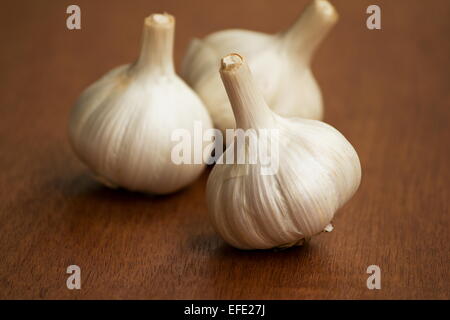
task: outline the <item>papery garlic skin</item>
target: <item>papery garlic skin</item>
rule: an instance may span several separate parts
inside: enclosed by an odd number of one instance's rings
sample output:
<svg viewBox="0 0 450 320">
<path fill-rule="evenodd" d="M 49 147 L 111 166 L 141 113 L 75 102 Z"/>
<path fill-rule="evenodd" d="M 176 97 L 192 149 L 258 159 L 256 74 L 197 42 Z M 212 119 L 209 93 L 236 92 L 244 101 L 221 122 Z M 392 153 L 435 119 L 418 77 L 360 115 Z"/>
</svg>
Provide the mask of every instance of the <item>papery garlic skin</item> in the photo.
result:
<svg viewBox="0 0 450 320">
<path fill-rule="evenodd" d="M 359 186 L 361 178 L 361 169 L 358 155 L 352 146 L 339 131 L 321 121 L 295 118 L 284 118 L 271 111 L 265 102 L 244 60 L 236 61 L 236 54 L 225 57 L 222 61 L 221 75 L 232 105 L 238 128 L 246 129 L 278 129 L 278 137 L 270 143 L 277 143 L 279 152 L 278 158 L 279 164 L 278 171 L 272 175 L 261 175 L 261 164 L 216 164 L 209 177 L 207 184 L 207 199 L 209 216 L 214 227 L 224 240 L 234 247 L 242 249 L 264 249 L 296 245 L 325 230 L 331 230 L 329 225 L 336 211 L 351 198 Z M 221 157 L 227 157 L 231 150 L 248 146 L 235 146 L 235 142 L 229 146 Z M 224 159 L 219 159 L 218 163 L 226 163 Z"/>
<path fill-rule="evenodd" d="M 205 130 L 213 126 L 208 113 L 199 97 L 175 74 L 172 60 L 175 17 L 167 14 L 155 14 L 145 19 L 140 57 L 135 63 L 118 67 L 109 72 L 83 92 L 73 108 L 70 116 L 69 135 L 72 147 L 81 160 L 92 170 L 100 181 L 112 187 L 119 186 L 130 190 L 158 194 L 164 194 L 176 191 L 190 183 L 198 177 L 204 168 L 205 164 L 186 164 L 176 165 L 171 158 L 171 151 L 176 142 L 172 141 L 171 136 L 174 130 L 183 129 L 193 132 L 195 121 L 200 121 Z"/>
<path fill-rule="evenodd" d="M 272 35 L 258 32 L 236 29 L 220 31 L 210 35 L 201 40 L 195 38 L 191 43 L 184 59 L 181 75 L 187 82 L 201 97 L 209 111 L 215 126 L 222 131 L 228 128 L 235 128 L 235 123 L 231 107 L 217 71 L 217 67 L 222 57 L 231 52 L 239 52 L 245 56 L 252 71 L 257 85 L 263 94 L 268 104 L 277 114 L 287 117 L 298 117 L 322 120 L 323 112 L 323 104 L 320 89 L 310 69 L 311 57 L 322 40 L 338 20 L 338 16 L 333 6 L 327 0 L 314 0 L 305 10 L 288 31 Z"/>
</svg>

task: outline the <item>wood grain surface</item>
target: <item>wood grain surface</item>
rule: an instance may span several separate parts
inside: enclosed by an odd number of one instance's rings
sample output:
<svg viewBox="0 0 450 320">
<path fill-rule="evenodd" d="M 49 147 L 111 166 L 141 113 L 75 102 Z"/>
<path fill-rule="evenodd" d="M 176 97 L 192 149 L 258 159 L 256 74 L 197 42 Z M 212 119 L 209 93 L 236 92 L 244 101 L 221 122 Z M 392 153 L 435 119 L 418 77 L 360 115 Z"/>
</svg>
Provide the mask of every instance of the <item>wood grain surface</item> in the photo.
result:
<svg viewBox="0 0 450 320">
<path fill-rule="evenodd" d="M 0 143 L 0 267 L 0 299 L 57 299 L 229 299 L 450 299 L 449 251 L 450 73 L 450 1 L 419 1 L 334 1 L 341 19 L 316 54 L 312 67 L 324 94 L 326 121 L 340 130 L 353 144 L 362 161 L 363 177 L 358 193 L 336 215 L 334 232 L 316 237 L 307 246 L 280 251 L 239 251 L 228 246 L 216 235 L 208 222 L 205 200 L 205 185 L 209 170 L 189 188 L 169 196 L 155 197 L 108 189 L 96 183 L 70 150 L 67 137 L 67 117 L 73 102 L 84 88 L 114 66 L 132 61 L 137 57 L 143 20 L 149 13 L 167 11 L 177 17 L 175 61 L 178 67 L 190 39 L 221 29 L 236 27 L 275 33 L 291 24 L 308 1 L 207 0 L 177 1 L 150 0 L 134 1 L 19 1 L 2 1 L 0 12 Z M 382 30 L 372 32 L 366 28 L 366 6 L 377 3 L 382 8 Z M 72 32 L 66 28 L 66 7 L 75 2 L 82 9 L 82 30 Z M 72 264 L 81 266 L 82 290 L 68 290 L 66 268 Z M 373 264 L 381 267 L 382 290 L 368 290 L 366 268 Z"/>
</svg>

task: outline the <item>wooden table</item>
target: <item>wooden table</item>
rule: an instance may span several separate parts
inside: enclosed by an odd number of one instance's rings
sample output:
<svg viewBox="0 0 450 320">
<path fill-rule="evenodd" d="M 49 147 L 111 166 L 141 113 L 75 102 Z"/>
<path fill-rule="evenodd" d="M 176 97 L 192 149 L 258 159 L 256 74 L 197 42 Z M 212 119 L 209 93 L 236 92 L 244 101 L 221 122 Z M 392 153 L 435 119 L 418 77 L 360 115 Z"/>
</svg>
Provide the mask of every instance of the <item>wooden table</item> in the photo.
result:
<svg viewBox="0 0 450 320">
<path fill-rule="evenodd" d="M 336 4 L 341 20 L 314 57 L 313 69 L 323 91 L 326 109 L 325 121 L 339 129 L 354 145 L 362 161 L 363 181 L 354 198 L 337 213 L 334 232 L 316 237 L 307 246 L 276 252 L 272 251 L 244 252 L 229 247 L 215 234 L 208 222 L 205 201 L 205 185 L 209 170 L 189 188 L 170 196 L 154 197 L 107 189 L 95 182 L 71 151 L 67 138 L 67 117 L 72 104 L 83 88 L 114 66 L 134 60 L 137 56 L 143 19 L 148 13 L 166 11 L 177 16 L 177 26 L 175 59 L 178 67 L 190 38 L 224 28 L 239 27 L 274 32 L 287 27 L 296 17 L 307 1 L 182 1 L 96 1 L 76 0 L 82 11 L 82 30 L 69 31 L 66 27 L 68 1 L 3 1 L 0 12 L 1 65 L 0 80 L 0 232 L 0 298 L 67 299 L 93 298 L 174 299 L 317 299 L 415 299 L 450 299 L 449 229 L 450 51 L 450 5 L 449 1 L 340 1 Z M 369 31 L 366 27 L 366 7 L 375 2 L 382 11 L 382 30 Z M 82 290 L 68 290 L 66 268 L 72 264 L 81 266 Z M 373 263 L 381 268 L 382 290 L 368 290 L 366 268 Z"/>
</svg>

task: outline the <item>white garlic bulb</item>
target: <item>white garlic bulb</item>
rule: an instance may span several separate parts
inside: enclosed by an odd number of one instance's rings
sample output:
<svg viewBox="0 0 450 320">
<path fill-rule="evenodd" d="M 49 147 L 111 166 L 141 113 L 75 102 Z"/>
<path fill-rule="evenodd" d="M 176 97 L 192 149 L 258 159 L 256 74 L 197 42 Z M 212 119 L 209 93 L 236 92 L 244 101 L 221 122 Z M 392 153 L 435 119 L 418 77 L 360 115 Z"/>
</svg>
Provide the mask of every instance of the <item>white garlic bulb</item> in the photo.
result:
<svg viewBox="0 0 450 320">
<path fill-rule="evenodd" d="M 212 34 L 201 40 L 195 38 L 191 43 L 184 59 L 181 75 L 203 100 L 210 113 L 215 127 L 223 131 L 228 128 L 235 128 L 235 122 L 231 108 L 217 70 L 221 58 L 231 52 L 238 52 L 245 56 L 254 75 L 255 80 L 269 106 L 278 114 L 287 117 L 299 117 L 322 120 L 322 98 L 320 90 L 310 69 L 310 60 L 315 50 L 331 28 L 337 22 L 338 16 L 333 6 L 325 0 L 314 0 L 304 11 L 297 21 L 287 31 L 273 35 L 253 31 L 234 29 L 221 31 Z"/>
<path fill-rule="evenodd" d="M 170 157 L 174 143 L 170 137 L 175 129 L 185 129 L 192 132 L 196 121 L 200 121 L 204 130 L 213 127 L 208 113 L 199 97 L 175 74 L 173 62 L 173 49 L 175 21 L 173 16 L 166 14 L 154 14 L 145 19 L 140 56 L 135 63 L 115 68 L 89 87 L 82 93 L 71 112 L 69 130 L 71 144 L 76 154 L 95 174 L 99 180 L 112 187 L 119 186 L 131 190 L 159 194 L 163 194 L 173 192 L 185 186 L 198 177 L 204 168 L 205 164 L 175 164 Z"/>
<path fill-rule="evenodd" d="M 262 161 L 251 164 L 247 161 L 241 164 L 225 164 L 242 150 L 247 160 L 255 149 L 249 147 L 250 140 L 238 145 L 236 138 L 218 160 L 209 177 L 207 184 L 207 200 L 210 219 L 217 232 L 232 246 L 243 249 L 263 249 L 296 245 L 323 231 L 332 231 L 330 223 L 336 211 L 352 196 L 359 186 L 361 177 L 361 168 L 357 154 L 352 146 L 341 133 L 329 125 L 317 120 L 281 117 L 270 110 L 251 75 L 250 70 L 242 57 L 236 54 L 230 54 L 222 59 L 221 75 L 232 106 L 238 128 L 245 130 L 254 130 L 253 139 L 258 140 L 262 139 L 261 131 L 270 129 L 278 135 L 266 134 L 268 145 L 277 146 L 266 150 L 258 150 L 259 154 L 269 152 L 273 162 L 278 161 L 277 169 L 271 174 L 264 174 Z"/>
</svg>

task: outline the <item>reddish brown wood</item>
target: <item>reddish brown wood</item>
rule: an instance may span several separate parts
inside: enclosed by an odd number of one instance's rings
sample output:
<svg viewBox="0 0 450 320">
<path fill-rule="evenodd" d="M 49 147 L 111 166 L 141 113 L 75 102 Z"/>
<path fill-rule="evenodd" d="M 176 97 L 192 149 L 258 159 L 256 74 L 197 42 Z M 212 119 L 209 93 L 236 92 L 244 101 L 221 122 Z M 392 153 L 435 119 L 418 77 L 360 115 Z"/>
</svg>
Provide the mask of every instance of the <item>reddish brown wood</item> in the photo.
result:
<svg viewBox="0 0 450 320">
<path fill-rule="evenodd" d="M 353 143 L 362 160 L 363 182 L 357 194 L 336 216 L 333 233 L 317 236 L 308 246 L 277 252 L 242 252 L 225 245 L 208 224 L 204 195 L 208 171 L 192 186 L 172 196 L 154 197 L 106 189 L 93 181 L 71 151 L 66 136 L 68 111 L 82 89 L 112 67 L 131 61 L 137 56 L 143 18 L 149 13 L 167 11 L 177 17 L 176 58 L 178 66 L 190 38 L 223 28 L 238 27 L 274 32 L 289 26 L 307 1 L 187 1 L 76 1 L 82 9 L 82 31 L 68 31 L 65 26 L 67 1 L 10 1 L 3 3 L 0 12 L 0 67 L 0 210 L 0 298 L 63 299 L 94 298 L 211 298 L 270 298 L 311 299 L 450 298 L 449 273 L 449 189 L 450 41 L 450 3 L 446 1 L 375 1 L 382 7 L 382 31 L 368 31 L 365 26 L 365 8 L 374 1 L 338 1 L 336 5 L 341 17 L 339 24 L 317 53 L 312 66 L 325 95 L 326 121 L 338 128 Z M 66 266 L 77 263 L 82 269 L 82 289 L 70 291 L 66 288 Z M 368 290 L 366 268 L 372 264 L 380 265 L 382 272 L 382 290 Z"/>
</svg>

